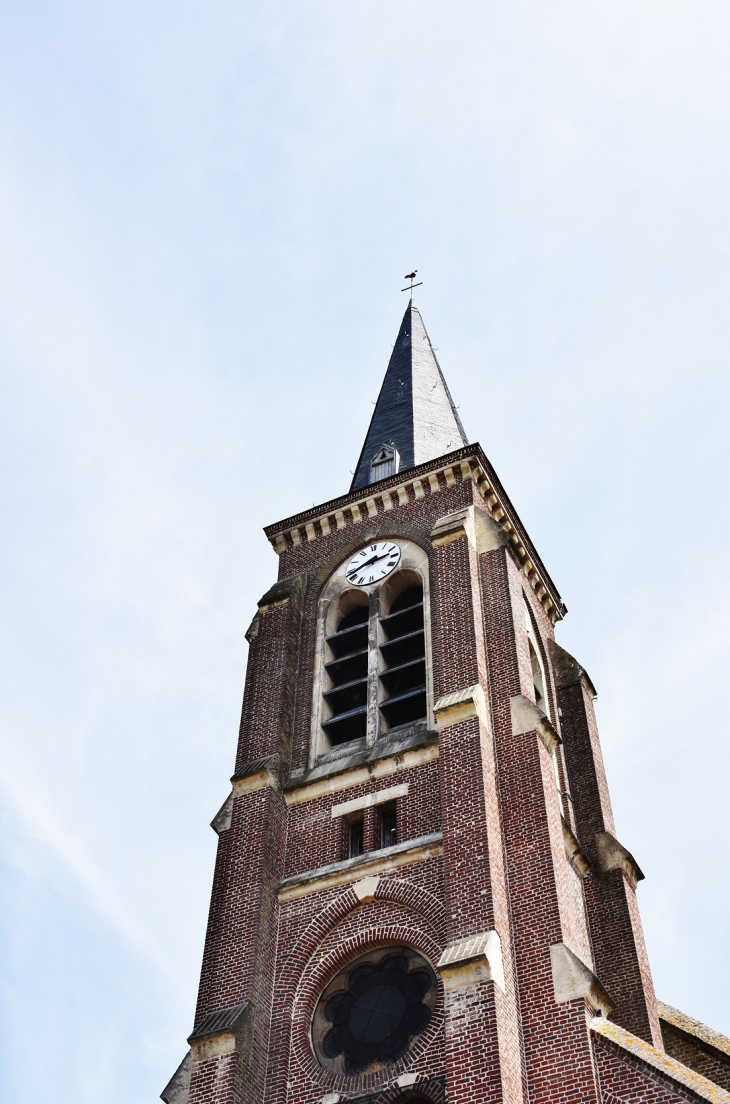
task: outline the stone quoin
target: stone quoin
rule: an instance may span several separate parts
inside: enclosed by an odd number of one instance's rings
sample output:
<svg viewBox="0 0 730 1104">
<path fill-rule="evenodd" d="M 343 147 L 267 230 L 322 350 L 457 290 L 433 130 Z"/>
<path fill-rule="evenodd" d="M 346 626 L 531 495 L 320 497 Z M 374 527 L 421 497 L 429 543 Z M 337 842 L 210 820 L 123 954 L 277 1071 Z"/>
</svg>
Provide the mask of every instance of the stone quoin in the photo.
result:
<svg viewBox="0 0 730 1104">
<path fill-rule="evenodd" d="M 250 648 L 237 754 L 228 793 L 212 823 L 218 845 L 198 1001 L 186 1055 L 161 1095 L 166 1104 L 483 1104 L 665 1104 L 690 1101 L 730 1102 L 730 1040 L 656 999 L 636 901 L 642 870 L 614 826 L 593 705 L 596 689 L 582 665 L 555 642 L 555 626 L 567 613 L 559 594 L 481 446 L 468 442 L 419 313 L 411 299 L 404 317 L 349 493 L 265 529 L 279 560 L 278 579 L 261 599 L 247 635 Z"/>
</svg>

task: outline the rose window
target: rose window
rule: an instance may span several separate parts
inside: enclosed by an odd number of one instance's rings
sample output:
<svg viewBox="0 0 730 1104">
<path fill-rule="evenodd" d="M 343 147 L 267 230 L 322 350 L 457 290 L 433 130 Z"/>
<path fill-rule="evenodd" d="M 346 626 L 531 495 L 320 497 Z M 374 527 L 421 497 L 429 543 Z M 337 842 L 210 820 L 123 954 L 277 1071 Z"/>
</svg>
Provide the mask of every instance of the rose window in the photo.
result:
<svg viewBox="0 0 730 1104">
<path fill-rule="evenodd" d="M 315 1011 L 312 1033 L 315 1050 L 320 1063 L 335 1072 L 353 1074 L 381 1068 L 406 1054 L 414 1039 L 424 1031 L 430 1021 L 437 994 L 437 987 L 433 972 L 426 960 L 409 948 L 385 948 L 365 955 L 348 965 L 325 989 Z"/>
</svg>

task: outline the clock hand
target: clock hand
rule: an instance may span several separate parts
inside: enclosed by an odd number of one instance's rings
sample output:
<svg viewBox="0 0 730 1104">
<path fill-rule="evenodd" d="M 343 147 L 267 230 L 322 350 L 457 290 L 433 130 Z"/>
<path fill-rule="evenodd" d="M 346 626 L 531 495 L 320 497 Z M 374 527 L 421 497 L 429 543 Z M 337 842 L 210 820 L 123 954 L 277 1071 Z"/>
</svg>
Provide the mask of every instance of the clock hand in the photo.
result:
<svg viewBox="0 0 730 1104">
<path fill-rule="evenodd" d="M 351 570 L 348 574 L 358 574 L 365 569 L 373 564 L 379 557 L 374 557 L 369 560 L 365 561 L 361 564 Z"/>
<path fill-rule="evenodd" d="M 381 555 L 375 555 L 361 565 L 360 569 L 370 566 L 378 560 L 384 557 Z"/>
<path fill-rule="evenodd" d="M 351 570 L 350 574 L 359 574 L 363 570 L 379 560 L 380 559 L 385 558 L 391 553 L 386 553 L 374 556 L 367 560 Z"/>
</svg>

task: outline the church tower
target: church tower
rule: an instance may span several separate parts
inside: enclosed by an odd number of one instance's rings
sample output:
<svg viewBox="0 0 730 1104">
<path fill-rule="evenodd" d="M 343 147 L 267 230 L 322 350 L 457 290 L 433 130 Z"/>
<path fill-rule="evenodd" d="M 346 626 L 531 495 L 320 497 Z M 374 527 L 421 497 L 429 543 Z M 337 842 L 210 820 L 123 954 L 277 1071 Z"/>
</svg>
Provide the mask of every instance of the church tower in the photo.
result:
<svg viewBox="0 0 730 1104">
<path fill-rule="evenodd" d="M 614 827 L 593 706 L 595 687 L 582 665 L 555 642 L 555 626 L 567 613 L 558 591 L 480 445 L 469 444 L 418 310 L 411 299 L 404 316 L 349 493 L 267 527 L 265 532 L 278 557 L 278 579 L 262 597 L 247 634 L 250 650 L 237 753 L 229 795 L 213 821 L 218 847 L 198 1001 L 188 1053 L 161 1096 L 168 1104 L 651 1104 L 696 1101 L 730 1104 L 730 1041 L 655 999 L 636 898 L 641 870 Z"/>
</svg>

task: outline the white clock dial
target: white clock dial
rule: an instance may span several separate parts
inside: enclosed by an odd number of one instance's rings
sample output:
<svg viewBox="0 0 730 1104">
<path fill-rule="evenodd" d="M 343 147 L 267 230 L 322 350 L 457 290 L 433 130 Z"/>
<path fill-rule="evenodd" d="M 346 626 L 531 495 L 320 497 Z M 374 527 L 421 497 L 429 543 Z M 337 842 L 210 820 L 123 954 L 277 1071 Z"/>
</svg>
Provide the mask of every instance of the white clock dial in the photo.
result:
<svg viewBox="0 0 730 1104">
<path fill-rule="evenodd" d="M 362 549 L 351 561 L 346 568 L 345 575 L 349 582 L 362 587 L 379 581 L 386 577 L 400 563 L 401 551 L 398 545 L 392 542 L 386 541 L 371 544 Z"/>
</svg>

